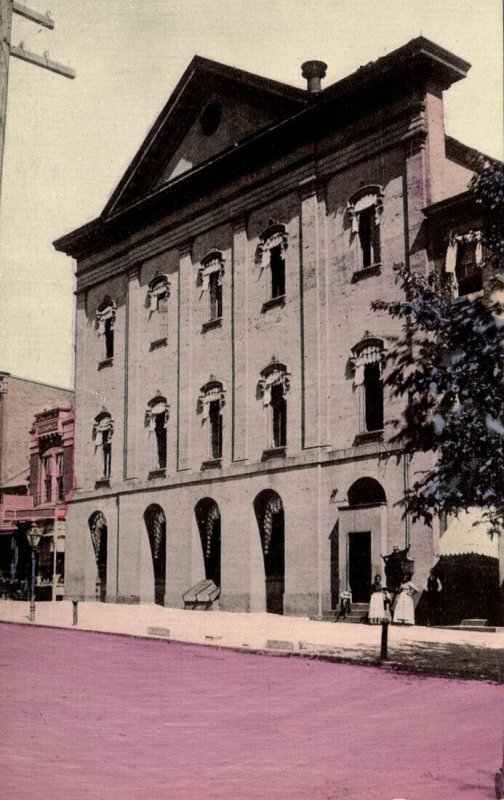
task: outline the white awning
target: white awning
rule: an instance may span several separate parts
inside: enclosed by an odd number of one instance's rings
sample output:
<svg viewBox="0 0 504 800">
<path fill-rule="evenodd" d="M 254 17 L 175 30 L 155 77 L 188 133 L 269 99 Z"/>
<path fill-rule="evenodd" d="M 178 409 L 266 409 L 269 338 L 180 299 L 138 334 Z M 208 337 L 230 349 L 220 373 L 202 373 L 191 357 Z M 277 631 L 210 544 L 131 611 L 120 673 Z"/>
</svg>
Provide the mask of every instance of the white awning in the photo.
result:
<svg viewBox="0 0 504 800">
<path fill-rule="evenodd" d="M 440 538 L 439 555 L 452 555 L 468 553 L 473 553 L 498 558 L 498 536 L 494 535 L 492 539 L 489 533 L 490 525 L 486 522 L 481 522 L 483 512 L 477 508 L 472 508 L 467 512 L 461 511 L 458 517 L 449 518 L 447 528 Z M 474 526 L 475 521 L 481 523 Z"/>
</svg>

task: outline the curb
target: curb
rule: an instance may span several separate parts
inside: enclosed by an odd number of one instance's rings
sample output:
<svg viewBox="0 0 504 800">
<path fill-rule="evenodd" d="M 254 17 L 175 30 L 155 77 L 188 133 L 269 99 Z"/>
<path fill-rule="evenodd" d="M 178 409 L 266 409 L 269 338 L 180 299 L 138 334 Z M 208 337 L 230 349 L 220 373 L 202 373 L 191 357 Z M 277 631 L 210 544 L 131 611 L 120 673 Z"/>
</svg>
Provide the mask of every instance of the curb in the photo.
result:
<svg viewBox="0 0 504 800">
<path fill-rule="evenodd" d="M 381 661 L 378 654 L 375 659 L 361 659 L 334 653 L 323 652 L 323 645 L 318 649 L 311 650 L 305 646 L 310 643 L 299 641 L 297 650 L 292 642 L 287 642 L 272 640 L 267 640 L 273 644 L 292 645 L 288 648 L 284 647 L 277 649 L 266 647 L 253 648 L 245 643 L 241 646 L 216 643 L 215 640 L 203 642 L 188 641 L 169 638 L 169 629 L 161 629 L 165 632 L 149 634 L 149 627 L 146 634 L 99 630 L 74 626 L 60 626 L 26 622 L 0 620 L 0 624 L 82 633 L 89 633 L 108 636 L 116 636 L 182 646 L 210 648 L 217 650 L 281 658 L 300 658 L 307 661 L 324 661 L 329 663 L 342 664 L 363 667 L 374 667 L 395 674 L 403 674 L 414 675 L 420 678 L 434 678 L 449 680 L 475 681 L 492 685 L 501 685 L 504 681 L 490 678 L 483 678 L 465 674 L 461 674 L 455 669 L 451 672 L 440 672 L 433 669 L 419 668 L 413 664 L 407 665 L 391 660 Z"/>
</svg>

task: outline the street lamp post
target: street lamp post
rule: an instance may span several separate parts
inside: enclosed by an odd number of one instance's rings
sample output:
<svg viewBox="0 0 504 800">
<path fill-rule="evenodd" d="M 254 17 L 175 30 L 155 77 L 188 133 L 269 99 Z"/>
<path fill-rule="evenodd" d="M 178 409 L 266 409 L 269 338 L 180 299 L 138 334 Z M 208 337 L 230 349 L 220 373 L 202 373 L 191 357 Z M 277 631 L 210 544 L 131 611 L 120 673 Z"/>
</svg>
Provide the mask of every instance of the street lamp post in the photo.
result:
<svg viewBox="0 0 504 800">
<path fill-rule="evenodd" d="M 33 623 L 35 620 L 35 595 L 36 573 L 36 552 L 41 536 L 41 534 L 35 529 L 27 533 L 27 537 L 31 548 L 31 578 L 29 619 Z"/>
</svg>

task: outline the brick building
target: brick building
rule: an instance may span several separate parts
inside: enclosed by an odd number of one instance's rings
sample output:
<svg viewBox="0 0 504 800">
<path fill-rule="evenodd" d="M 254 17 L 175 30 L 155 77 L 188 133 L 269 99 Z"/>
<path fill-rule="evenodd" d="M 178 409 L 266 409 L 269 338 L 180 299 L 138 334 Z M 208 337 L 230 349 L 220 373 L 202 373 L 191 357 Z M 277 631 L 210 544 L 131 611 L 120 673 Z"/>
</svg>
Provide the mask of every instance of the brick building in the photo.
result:
<svg viewBox="0 0 504 800">
<path fill-rule="evenodd" d="M 474 151 L 444 134 L 443 92 L 467 74 L 468 63 L 421 37 L 327 88 L 320 88 L 326 66 L 319 62 L 304 63 L 305 91 L 195 56 L 99 218 L 58 240 L 54 246 L 77 259 L 76 466 L 78 489 L 70 506 L 67 551 L 67 593 L 80 598 L 94 598 L 97 575 L 103 600 L 182 605 L 182 595 L 202 578 L 212 579 L 219 588 L 222 610 L 265 610 L 289 614 L 321 613 L 337 605 L 340 592 L 351 587 L 355 602 L 367 603 L 372 575 L 383 570 L 381 555 L 409 545 L 418 587 L 422 586 L 439 550 L 439 531 L 403 519 L 397 503 L 423 461 L 407 459 L 390 441 L 402 405 L 383 391 L 382 372 L 388 341 L 396 332 L 392 319 L 369 310 L 373 298 L 390 299 L 397 295 L 392 265 L 401 261 L 424 273 L 433 268 L 440 249 L 455 259 L 451 275 L 462 269 L 461 256 L 453 253 L 453 229 L 444 227 L 443 202 L 465 192 L 474 164 Z"/>
<path fill-rule="evenodd" d="M 37 552 L 37 599 L 62 599 L 64 592 L 64 559 L 66 524 L 66 503 L 72 494 L 74 483 L 73 467 L 74 421 L 72 405 L 73 391 L 18 378 L 4 372 L 0 376 L 0 594 L 19 598 L 27 596 L 30 577 L 31 551 L 26 534 L 31 530 L 36 530 L 40 536 Z"/>
</svg>

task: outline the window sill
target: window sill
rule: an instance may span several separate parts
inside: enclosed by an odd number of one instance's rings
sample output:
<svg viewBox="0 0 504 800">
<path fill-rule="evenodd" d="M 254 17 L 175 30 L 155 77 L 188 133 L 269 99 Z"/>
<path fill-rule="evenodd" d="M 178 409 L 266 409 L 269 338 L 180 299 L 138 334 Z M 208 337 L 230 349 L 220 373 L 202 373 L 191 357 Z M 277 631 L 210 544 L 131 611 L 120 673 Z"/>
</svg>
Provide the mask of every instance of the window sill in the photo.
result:
<svg viewBox="0 0 504 800">
<path fill-rule="evenodd" d="M 275 447 L 264 450 L 261 459 L 263 461 L 265 461 L 276 458 L 286 458 L 286 446 L 281 446 L 279 447 Z"/>
<path fill-rule="evenodd" d="M 104 477 L 102 478 L 101 478 L 95 482 L 95 489 L 104 488 L 109 488 L 110 486 L 110 479 L 105 477 Z"/>
<path fill-rule="evenodd" d="M 222 317 L 217 317 L 217 318 L 209 320 L 202 325 L 201 333 L 202 332 L 203 333 L 207 331 L 208 330 L 222 326 Z"/>
<path fill-rule="evenodd" d="M 277 297 L 272 298 L 262 304 L 261 313 L 265 313 L 267 311 L 272 308 L 285 306 L 285 294 Z"/>
<path fill-rule="evenodd" d="M 167 337 L 163 337 L 153 341 L 150 344 L 149 350 L 152 351 L 157 349 L 163 347 L 167 346 Z"/>
<path fill-rule="evenodd" d="M 157 478 L 165 478 L 166 476 L 166 468 L 159 468 L 155 470 L 151 470 L 148 474 L 148 480 L 156 479 Z"/>
<path fill-rule="evenodd" d="M 109 358 L 107 358 L 103 360 L 98 363 L 98 370 L 100 370 L 113 365 L 113 357 Z"/>
<path fill-rule="evenodd" d="M 357 434 L 353 442 L 353 446 L 357 446 L 369 443 L 379 442 L 383 442 L 383 429 L 374 431 L 364 432 Z"/>
<path fill-rule="evenodd" d="M 353 283 L 355 283 L 372 276 L 376 276 L 381 274 L 381 264 L 377 263 L 364 268 L 358 270 L 353 273 L 351 281 Z"/>
<path fill-rule="evenodd" d="M 221 467 L 221 463 L 222 459 L 220 458 L 216 458 L 214 459 L 210 459 L 203 462 L 202 461 L 201 470 L 216 469 L 222 468 Z"/>
</svg>

